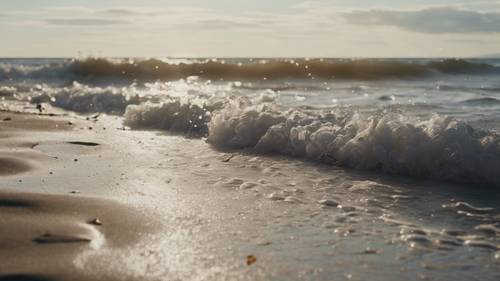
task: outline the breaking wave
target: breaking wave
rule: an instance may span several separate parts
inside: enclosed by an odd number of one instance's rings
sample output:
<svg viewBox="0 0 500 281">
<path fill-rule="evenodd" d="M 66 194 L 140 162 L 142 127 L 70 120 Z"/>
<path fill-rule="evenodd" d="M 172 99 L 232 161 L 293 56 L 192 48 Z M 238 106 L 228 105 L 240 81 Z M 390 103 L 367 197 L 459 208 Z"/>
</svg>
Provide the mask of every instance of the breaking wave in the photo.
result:
<svg viewBox="0 0 500 281">
<path fill-rule="evenodd" d="M 486 63 L 456 59 L 450 59 L 420 63 L 410 61 L 363 59 L 356 60 L 290 59 L 277 59 L 252 61 L 234 60 L 203 60 L 175 63 L 157 59 L 135 60 L 116 60 L 100 58 L 88 58 L 86 59 L 76 59 L 65 62 L 34 66 L 18 65 L 0 65 L 0 80 L 15 79 L 57 78 L 72 81 L 113 78 L 131 80 L 175 80 L 195 76 L 213 80 L 267 80 L 290 79 L 342 79 L 363 80 L 386 79 L 406 79 L 417 78 L 439 74 L 446 74 L 450 75 L 463 74 L 472 75 L 477 74 L 500 73 L 500 68 Z"/>
<path fill-rule="evenodd" d="M 44 87 L 40 85 L 32 89 L 30 100 L 33 103 L 50 103 L 54 106 L 73 111 L 87 113 L 96 112 L 100 112 L 118 114 L 123 114 L 128 105 L 140 103 L 143 99 L 135 92 L 134 86 L 119 88 L 111 86 L 105 87 L 93 87 L 75 82 L 71 86 L 58 88 Z"/>
<path fill-rule="evenodd" d="M 329 110 L 282 108 L 275 103 L 276 95 L 270 90 L 254 97 L 222 97 L 191 95 L 169 96 L 159 102 L 152 98 L 139 95 L 132 86 L 126 88 L 106 87 L 92 87 L 74 82 L 73 86 L 58 88 L 42 88 L 39 95 L 31 96 L 32 103 L 48 102 L 56 106 L 78 112 L 100 112 L 124 114 L 124 124 L 134 129 L 160 129 L 193 136 L 206 137 L 207 142 L 218 148 L 246 149 L 259 153 L 279 154 L 312 159 L 325 163 L 365 170 L 378 170 L 388 173 L 445 180 L 494 184 L 500 183 L 498 176 L 500 169 L 500 136 L 488 131 L 477 130 L 466 123 L 450 117 L 435 115 L 423 121 L 397 112 L 358 113 L 348 108 Z"/>
<path fill-rule="evenodd" d="M 499 184 L 498 172 L 500 168 L 500 137 L 491 132 L 476 130 L 466 123 L 445 116 L 433 115 L 430 119 L 422 121 L 406 117 L 398 113 L 383 113 L 367 116 L 352 112 L 348 114 L 332 112 L 310 112 L 294 109 L 284 110 L 279 108 L 272 103 L 254 104 L 248 99 L 238 98 L 229 101 L 215 109 L 210 109 L 202 103 L 193 104 L 188 101 L 173 101 L 161 104 L 146 104 L 128 107 L 125 116 L 125 124 L 134 128 L 154 128 L 186 133 L 203 133 L 207 138 L 207 142 L 219 148 L 248 149 L 258 153 L 280 154 L 311 159 L 325 163 L 344 166 L 364 170 L 378 170 L 387 173 L 460 182 L 471 182 L 493 184 Z"/>
</svg>

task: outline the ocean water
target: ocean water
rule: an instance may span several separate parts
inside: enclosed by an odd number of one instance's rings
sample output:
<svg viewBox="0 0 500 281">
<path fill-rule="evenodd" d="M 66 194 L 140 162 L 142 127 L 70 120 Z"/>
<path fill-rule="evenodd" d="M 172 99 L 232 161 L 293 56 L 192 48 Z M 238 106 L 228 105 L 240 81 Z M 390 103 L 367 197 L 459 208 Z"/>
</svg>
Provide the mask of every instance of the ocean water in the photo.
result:
<svg viewBox="0 0 500 281">
<path fill-rule="evenodd" d="M 3 109 L 35 111 L 38 104 L 45 108 L 56 108 L 83 116 L 105 114 L 119 118 L 123 125 L 133 130 L 166 131 L 175 139 L 182 137 L 176 144 L 182 150 L 193 152 L 183 157 L 195 157 L 199 153 L 229 152 L 242 169 L 217 169 L 207 172 L 207 182 L 217 186 L 233 186 L 241 193 L 252 189 L 266 199 L 278 204 L 286 202 L 294 206 L 294 217 L 316 225 L 293 235 L 310 235 L 314 241 L 327 243 L 329 235 L 338 237 L 340 248 L 355 248 L 372 240 L 370 249 L 357 249 L 358 254 L 379 256 L 376 265 L 388 268 L 404 268 L 413 275 L 393 275 L 394 279 L 416 280 L 428 276 L 440 278 L 453 276 L 457 280 L 469 280 L 481 275 L 481 280 L 499 280 L 500 216 L 499 209 L 500 159 L 500 59 L 145 59 L 120 59 L 88 58 L 83 59 L 0 59 L 0 95 Z M 283 235 L 267 225 L 262 231 L 272 237 Z M 348 265 L 347 270 L 363 272 L 357 276 L 369 277 L 371 272 Z M 334 213 L 316 215 L 311 206 L 319 206 Z M 308 253 L 322 254 L 304 241 L 298 243 L 303 249 L 309 247 Z M 312 261 L 317 267 L 329 268 L 329 259 Z M 318 279 L 328 279 L 332 273 L 325 268 Z M 289 263 L 300 254 L 288 249 Z M 186 173 L 200 172 L 196 162 Z M 358 258 L 344 254 L 346 262 Z M 375 280 L 391 280 L 381 274 Z M 394 244 L 411 250 L 408 254 Z"/>
<path fill-rule="evenodd" d="M 144 129 L 160 129 L 207 139 L 208 143 L 218 148 L 250 149 L 262 153 L 273 153 L 306 158 L 352 168 L 451 181 L 498 184 L 500 167 L 498 130 L 500 125 L 500 60 L 418 59 L 357 60 L 335 59 L 210 59 L 203 60 L 115 59 L 89 59 L 78 60 L 58 59 L 0 59 L 0 93 L 5 104 L 10 100 L 23 101 L 33 104 L 44 103 L 78 113 L 105 113 L 123 116 L 125 126 Z"/>
</svg>

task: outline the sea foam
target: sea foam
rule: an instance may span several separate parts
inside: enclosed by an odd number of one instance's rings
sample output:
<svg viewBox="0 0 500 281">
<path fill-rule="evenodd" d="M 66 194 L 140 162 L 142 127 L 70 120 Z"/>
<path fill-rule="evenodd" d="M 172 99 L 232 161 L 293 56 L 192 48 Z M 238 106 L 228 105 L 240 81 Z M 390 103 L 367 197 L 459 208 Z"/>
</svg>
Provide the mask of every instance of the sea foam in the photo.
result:
<svg viewBox="0 0 500 281">
<path fill-rule="evenodd" d="M 216 147 L 239 149 L 250 149 L 257 153 L 280 154 L 306 158 L 330 164 L 340 165 L 363 170 L 378 170 L 388 173 L 453 181 L 492 183 L 500 183 L 497 175 L 500 170 L 500 138 L 494 133 L 475 129 L 466 123 L 450 117 L 435 115 L 424 121 L 406 117 L 399 113 L 380 113 L 367 116 L 359 113 L 312 112 L 296 109 L 283 110 L 271 103 L 253 103 L 249 99 L 239 98 L 228 101 L 217 109 L 209 109 L 203 106 L 177 100 L 160 104 L 145 104 L 137 106 L 129 106 L 125 115 L 125 124 L 134 127 L 146 127 L 176 131 L 176 132 L 205 134 L 209 143 Z"/>
<path fill-rule="evenodd" d="M 55 106 L 72 111 L 85 113 L 98 112 L 122 114 L 128 105 L 133 104 L 138 104 L 142 100 L 134 90 L 134 86 L 119 88 L 111 86 L 105 87 L 94 87 L 78 83 L 74 81 L 71 86 L 54 88 L 42 85 L 33 88 L 30 96 L 31 102 L 36 103 L 48 102 Z"/>
</svg>

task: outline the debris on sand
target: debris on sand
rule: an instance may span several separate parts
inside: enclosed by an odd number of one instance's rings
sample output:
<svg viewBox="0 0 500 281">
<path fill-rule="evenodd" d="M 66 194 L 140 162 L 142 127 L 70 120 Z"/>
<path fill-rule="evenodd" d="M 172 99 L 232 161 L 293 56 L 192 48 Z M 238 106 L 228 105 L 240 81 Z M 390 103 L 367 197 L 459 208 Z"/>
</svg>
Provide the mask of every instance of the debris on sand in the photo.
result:
<svg viewBox="0 0 500 281">
<path fill-rule="evenodd" d="M 237 155 L 233 154 L 230 154 L 230 155 L 224 157 L 221 161 L 222 162 L 228 162 Z"/>
<path fill-rule="evenodd" d="M 10 121 L 13 119 L 11 117 L 7 117 L 2 120 L 4 121 Z"/>
<path fill-rule="evenodd" d="M 249 266 L 253 264 L 257 261 L 257 258 L 253 255 L 248 255 L 247 258 L 247 265 Z"/>
</svg>

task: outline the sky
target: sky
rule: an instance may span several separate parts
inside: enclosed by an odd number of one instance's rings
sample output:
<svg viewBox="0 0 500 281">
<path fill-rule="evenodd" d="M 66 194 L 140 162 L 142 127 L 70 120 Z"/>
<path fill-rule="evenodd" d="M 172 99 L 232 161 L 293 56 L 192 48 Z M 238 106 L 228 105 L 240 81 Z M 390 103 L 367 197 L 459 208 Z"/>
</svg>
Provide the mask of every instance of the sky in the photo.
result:
<svg viewBox="0 0 500 281">
<path fill-rule="evenodd" d="M 500 53 L 500 0 L 324 0 L 320 1 L 286 0 L 126 0 L 119 1 L 101 0 L 0 0 L 0 57 L 67 57 L 90 56 L 123 57 L 469 57 Z"/>
</svg>

